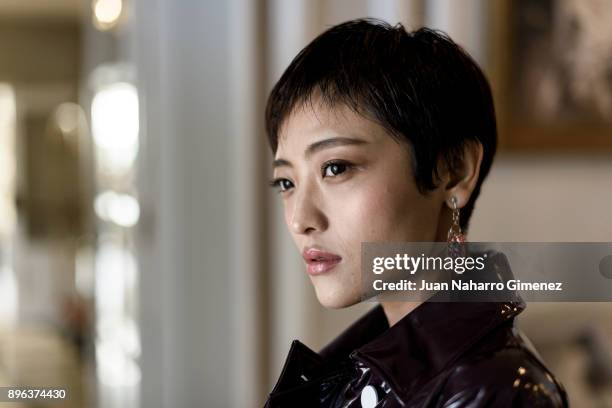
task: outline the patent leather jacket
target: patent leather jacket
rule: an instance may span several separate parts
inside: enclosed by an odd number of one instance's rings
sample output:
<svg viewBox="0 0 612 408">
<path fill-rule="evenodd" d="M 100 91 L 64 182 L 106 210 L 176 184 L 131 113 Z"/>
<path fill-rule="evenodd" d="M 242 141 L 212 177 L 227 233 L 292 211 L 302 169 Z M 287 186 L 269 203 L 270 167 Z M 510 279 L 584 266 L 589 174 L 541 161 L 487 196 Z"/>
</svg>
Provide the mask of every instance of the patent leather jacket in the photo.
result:
<svg viewBox="0 0 612 408">
<path fill-rule="evenodd" d="M 266 408 L 291 407 L 331 407 L 335 408 L 372 407 L 434 407 L 438 408 L 481 407 L 568 407 L 565 389 L 541 361 L 515 326 L 515 318 L 526 306 L 518 296 L 516 301 L 500 302 L 424 302 L 390 328 L 381 305 L 374 307 L 317 354 L 296 339 L 292 344 L 281 374 L 266 402 Z"/>
</svg>

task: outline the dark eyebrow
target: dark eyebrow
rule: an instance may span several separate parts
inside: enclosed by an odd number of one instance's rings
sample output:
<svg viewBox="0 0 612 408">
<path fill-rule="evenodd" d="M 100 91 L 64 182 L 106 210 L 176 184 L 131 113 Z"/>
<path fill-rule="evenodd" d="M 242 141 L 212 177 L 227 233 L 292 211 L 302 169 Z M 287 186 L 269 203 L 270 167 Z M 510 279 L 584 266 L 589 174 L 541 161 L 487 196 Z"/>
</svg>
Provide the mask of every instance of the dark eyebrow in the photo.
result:
<svg viewBox="0 0 612 408">
<path fill-rule="evenodd" d="M 281 167 L 285 166 L 290 167 L 292 167 L 291 163 L 289 161 L 282 159 L 275 159 L 273 163 L 273 168 Z"/>
<path fill-rule="evenodd" d="M 341 137 L 335 137 L 318 141 L 308 146 L 305 152 L 305 157 L 307 158 L 311 156 L 318 151 L 328 148 L 337 146 L 346 145 L 356 145 L 367 144 L 365 140 L 351 138 Z"/>
<path fill-rule="evenodd" d="M 345 145 L 359 145 L 366 144 L 369 142 L 359 139 L 350 138 L 344 137 L 335 137 L 315 142 L 308 146 L 305 152 L 305 156 L 307 159 L 315 153 L 321 150 L 328 148 Z M 273 168 L 285 166 L 291 167 L 291 163 L 284 159 L 276 159 L 273 163 Z"/>
</svg>

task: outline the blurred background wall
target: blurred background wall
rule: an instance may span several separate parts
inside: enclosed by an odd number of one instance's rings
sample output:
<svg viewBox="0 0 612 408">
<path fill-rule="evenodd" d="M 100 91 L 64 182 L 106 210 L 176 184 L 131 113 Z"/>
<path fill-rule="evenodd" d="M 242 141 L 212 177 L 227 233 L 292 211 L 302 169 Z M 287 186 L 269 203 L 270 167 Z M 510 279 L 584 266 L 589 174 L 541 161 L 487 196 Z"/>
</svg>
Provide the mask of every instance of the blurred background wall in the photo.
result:
<svg viewBox="0 0 612 408">
<path fill-rule="evenodd" d="M 66 406 L 117 407 L 260 407 L 279 374 L 292 338 L 317 350 L 373 305 L 363 304 L 344 310 L 325 310 L 318 303 L 287 230 L 278 198 L 267 188 L 271 159 L 263 127 L 263 110 L 269 90 L 298 51 L 328 26 L 353 18 L 376 17 L 414 29 L 424 25 L 446 31 L 482 65 L 493 85 L 500 127 L 500 151 L 477 205 L 469 236 L 471 241 L 612 241 L 612 86 L 610 79 L 612 8 L 605 1 L 365 0 L 247 0 L 213 1 L 179 0 L 5 0 L 0 3 L 0 235 L 0 385 L 67 385 L 76 396 Z M 573 406 L 611 406 L 612 307 L 604 303 L 530 304 L 519 323 L 568 390 Z"/>
</svg>

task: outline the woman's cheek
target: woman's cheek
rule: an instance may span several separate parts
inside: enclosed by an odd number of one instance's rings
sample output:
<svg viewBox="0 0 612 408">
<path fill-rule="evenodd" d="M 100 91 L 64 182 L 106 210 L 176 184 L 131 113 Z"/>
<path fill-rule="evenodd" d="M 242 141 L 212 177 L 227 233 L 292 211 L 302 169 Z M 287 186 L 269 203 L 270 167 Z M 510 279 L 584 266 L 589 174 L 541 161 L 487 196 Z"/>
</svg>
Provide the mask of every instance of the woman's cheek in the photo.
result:
<svg viewBox="0 0 612 408">
<path fill-rule="evenodd" d="M 429 234 L 425 231 L 432 220 L 431 213 L 434 207 L 430 201 L 416 190 L 404 184 L 396 185 L 387 182 L 364 187 L 357 196 L 353 210 L 354 216 L 353 220 L 358 220 L 356 228 L 360 229 L 362 237 L 361 241 L 420 241 L 426 238 Z"/>
<path fill-rule="evenodd" d="M 378 241 L 384 239 L 389 227 L 392 223 L 396 215 L 397 210 L 391 205 L 390 199 L 393 195 L 392 192 L 378 186 L 363 185 L 348 192 L 338 200 L 340 204 L 338 211 L 338 217 L 342 219 L 342 222 L 336 225 L 346 226 L 347 230 L 344 234 L 348 234 L 352 239 L 359 242 L 374 241 Z"/>
</svg>

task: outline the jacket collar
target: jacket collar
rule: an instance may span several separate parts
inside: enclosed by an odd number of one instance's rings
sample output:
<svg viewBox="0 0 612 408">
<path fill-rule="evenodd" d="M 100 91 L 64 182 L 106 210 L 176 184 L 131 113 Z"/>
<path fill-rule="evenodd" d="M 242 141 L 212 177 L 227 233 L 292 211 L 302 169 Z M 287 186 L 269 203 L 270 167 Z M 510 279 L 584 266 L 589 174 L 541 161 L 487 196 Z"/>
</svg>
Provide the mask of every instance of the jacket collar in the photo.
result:
<svg viewBox="0 0 612 408">
<path fill-rule="evenodd" d="M 419 381 L 424 381 L 434 376 L 452 363 L 481 339 L 498 327 L 513 318 L 525 309 L 525 304 L 518 294 L 514 293 L 511 301 L 503 302 L 451 302 L 429 301 L 422 303 L 390 328 L 382 306 L 379 304 L 369 311 L 318 353 L 325 361 L 338 362 L 351 356 L 377 367 L 397 390 L 404 390 Z M 497 253 L 491 264 L 500 279 L 504 281 L 513 277 L 505 256 Z"/>
<path fill-rule="evenodd" d="M 317 354 L 297 340 L 293 342 L 282 373 L 272 393 L 277 394 L 292 388 L 302 388 L 312 379 L 324 376 L 345 363 L 352 357 L 364 362 L 378 370 L 396 391 L 405 396 L 418 383 L 423 384 L 447 367 L 479 341 L 496 328 L 509 321 L 524 310 L 525 304 L 517 294 L 513 300 L 506 302 L 442 302 L 428 301 L 421 304 L 391 327 L 380 303 L 366 313 Z M 504 271 L 506 280 L 512 275 L 507 267 Z"/>
<path fill-rule="evenodd" d="M 405 391 L 418 380 L 425 381 L 438 373 L 453 362 L 477 342 L 494 329 L 524 311 L 525 305 L 522 301 L 497 303 L 499 302 L 424 302 L 390 328 L 381 304 L 377 305 L 318 353 L 326 361 L 341 361 L 349 355 L 366 362 L 380 370 L 397 391 Z"/>
</svg>

